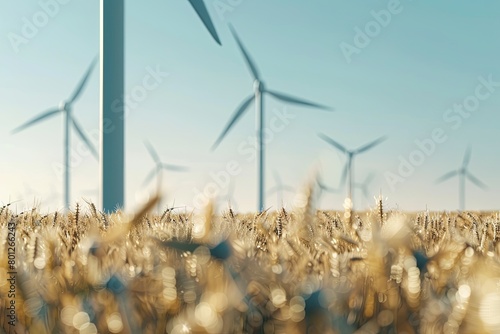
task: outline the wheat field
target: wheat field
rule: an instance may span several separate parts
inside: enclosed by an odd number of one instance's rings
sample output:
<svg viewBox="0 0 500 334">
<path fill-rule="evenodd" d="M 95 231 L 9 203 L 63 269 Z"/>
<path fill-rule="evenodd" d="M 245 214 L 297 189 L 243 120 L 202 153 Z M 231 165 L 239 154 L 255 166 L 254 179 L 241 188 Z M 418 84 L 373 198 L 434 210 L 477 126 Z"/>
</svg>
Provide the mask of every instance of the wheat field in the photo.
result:
<svg viewBox="0 0 500 334">
<path fill-rule="evenodd" d="M 150 213 L 158 198 L 152 200 L 133 216 L 120 212 L 109 215 L 99 212 L 91 202 L 66 214 L 56 213 L 42 215 L 37 209 L 16 214 L 7 206 L 0 208 L 0 323 L 4 333 L 360 333 L 498 333 L 500 329 L 500 267 L 499 262 L 500 214 L 493 212 L 434 213 L 428 212 L 408 213 L 384 209 L 382 199 L 373 210 L 362 212 L 335 212 L 315 209 L 312 194 L 308 193 L 304 206 L 288 210 L 268 211 L 256 214 L 238 214 L 229 209 L 222 215 L 216 215 L 211 204 L 203 214 L 177 213 L 167 209 L 160 216 Z M 8 306 L 15 302 L 15 326 L 10 322 Z"/>
</svg>

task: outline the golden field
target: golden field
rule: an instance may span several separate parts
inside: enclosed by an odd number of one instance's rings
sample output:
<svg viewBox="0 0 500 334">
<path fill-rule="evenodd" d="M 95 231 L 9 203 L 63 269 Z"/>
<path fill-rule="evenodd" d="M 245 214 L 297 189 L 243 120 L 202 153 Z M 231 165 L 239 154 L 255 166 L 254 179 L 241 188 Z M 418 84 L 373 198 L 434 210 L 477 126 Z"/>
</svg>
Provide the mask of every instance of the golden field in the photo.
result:
<svg viewBox="0 0 500 334">
<path fill-rule="evenodd" d="M 315 210 L 312 193 L 308 193 L 303 207 L 255 214 L 237 214 L 230 210 L 218 216 L 209 205 L 203 214 L 177 213 L 167 210 L 160 215 L 149 213 L 158 198 L 152 200 L 134 216 L 119 212 L 109 215 L 99 212 L 92 203 L 70 212 L 42 215 L 38 210 L 16 213 L 5 206 L 0 209 L 0 326 L 5 333 L 315 333 L 498 333 L 500 329 L 500 265 L 499 261 L 500 214 L 494 212 L 432 213 L 428 212 L 412 213 L 385 210 L 381 199 L 373 210 L 366 212 L 340 212 Z M 9 313 L 15 313 L 15 326 L 9 323 Z M 13 304 L 16 311 L 10 312 L 8 307 Z"/>
</svg>

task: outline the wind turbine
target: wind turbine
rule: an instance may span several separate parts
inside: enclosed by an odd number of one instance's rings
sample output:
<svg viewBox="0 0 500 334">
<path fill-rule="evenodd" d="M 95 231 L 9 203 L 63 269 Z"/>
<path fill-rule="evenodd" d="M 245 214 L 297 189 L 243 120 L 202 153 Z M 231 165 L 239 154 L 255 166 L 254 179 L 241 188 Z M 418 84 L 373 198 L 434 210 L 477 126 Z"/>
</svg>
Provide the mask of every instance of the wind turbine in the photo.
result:
<svg viewBox="0 0 500 334">
<path fill-rule="evenodd" d="M 276 170 L 272 172 L 274 177 L 275 182 L 275 186 L 269 189 L 267 193 L 276 193 L 277 195 L 277 205 L 283 205 L 283 193 L 284 191 L 289 192 L 294 192 L 294 188 L 290 186 L 283 184 L 278 172 Z"/>
<path fill-rule="evenodd" d="M 482 189 L 487 189 L 487 186 L 481 181 L 469 172 L 467 168 L 470 162 L 471 154 L 471 148 L 469 147 L 465 152 L 461 167 L 457 170 L 452 171 L 445 174 L 436 180 L 435 183 L 440 183 L 453 177 L 458 175 L 459 179 L 459 208 L 462 212 L 465 208 L 465 183 L 466 179 L 468 179 L 477 186 Z"/>
<path fill-rule="evenodd" d="M 268 89 L 264 84 L 255 64 L 246 50 L 233 27 L 229 25 L 230 30 L 234 37 L 244 58 L 254 80 L 253 87 L 254 93 L 245 99 L 243 101 L 233 114 L 226 126 L 212 147 L 212 150 L 216 149 L 227 133 L 245 112 L 253 101 L 255 106 L 257 141 L 257 160 L 258 182 L 258 211 L 263 211 L 265 203 L 264 192 L 265 187 L 264 185 L 265 177 L 264 130 L 265 117 L 264 110 L 264 95 L 267 94 L 283 102 L 305 106 L 327 110 L 331 110 L 331 108 L 275 91 Z"/>
<path fill-rule="evenodd" d="M 317 196 L 321 196 L 322 192 L 325 191 L 331 193 L 336 194 L 340 192 L 340 189 L 332 187 L 326 185 L 320 176 L 318 175 L 316 179 L 316 183 L 318 186 L 320 190 L 320 192 Z"/>
<path fill-rule="evenodd" d="M 97 61 L 96 57 L 92 62 L 72 94 L 68 100 L 60 102 L 59 106 L 50 109 L 40 114 L 31 120 L 12 130 L 12 133 L 17 133 L 39 122 L 61 113 L 64 115 L 64 199 L 64 205 L 65 209 L 69 209 L 70 203 L 70 151 L 70 128 L 73 127 L 81 139 L 89 149 L 96 159 L 98 159 L 98 154 L 96 149 L 95 149 L 72 113 L 73 105 L 80 96 Z"/>
<path fill-rule="evenodd" d="M 375 176 L 376 175 L 372 172 L 368 174 L 368 175 L 363 182 L 359 183 L 354 183 L 354 188 L 360 189 L 365 199 L 369 199 L 369 192 L 368 188 L 370 184 L 373 180 Z"/>
<path fill-rule="evenodd" d="M 346 177 L 348 176 L 348 198 L 352 201 L 352 191 L 354 179 L 354 159 L 356 155 L 363 153 L 369 150 L 387 139 L 385 136 L 379 138 L 369 143 L 354 150 L 349 150 L 345 147 L 323 133 L 319 133 L 318 136 L 329 144 L 333 146 L 342 152 L 346 154 L 347 160 L 341 179 L 341 185 L 346 181 Z"/>
<path fill-rule="evenodd" d="M 100 54 L 101 58 L 100 79 L 100 113 L 101 135 L 100 143 L 101 157 L 100 167 L 101 171 L 100 177 L 102 209 L 106 212 L 111 212 L 118 208 L 124 208 L 124 160 L 125 149 L 124 140 L 125 136 L 124 111 L 124 103 L 116 103 L 123 100 L 124 92 L 124 13 L 125 9 L 124 0 L 100 0 Z M 203 0 L 188 0 L 215 41 L 220 45 L 221 43 Z"/>
<path fill-rule="evenodd" d="M 146 177 L 144 181 L 143 185 L 148 185 L 156 175 L 158 182 L 158 187 L 161 187 L 162 176 L 163 170 L 175 171 L 179 172 L 188 170 L 188 168 L 182 166 L 167 164 L 162 162 L 157 152 L 151 144 L 150 142 L 146 141 L 144 143 L 147 149 L 155 164 L 155 167 L 151 171 Z M 162 201 L 158 201 L 158 210 L 160 210 L 161 202 Z"/>
<path fill-rule="evenodd" d="M 337 194 L 340 193 L 341 188 L 337 188 L 331 187 L 326 185 L 323 180 L 322 173 L 319 171 L 316 175 L 314 180 L 317 187 L 317 192 L 315 198 L 315 200 L 319 203 L 320 203 L 323 193 L 324 192 L 328 192 L 333 194 Z"/>
</svg>

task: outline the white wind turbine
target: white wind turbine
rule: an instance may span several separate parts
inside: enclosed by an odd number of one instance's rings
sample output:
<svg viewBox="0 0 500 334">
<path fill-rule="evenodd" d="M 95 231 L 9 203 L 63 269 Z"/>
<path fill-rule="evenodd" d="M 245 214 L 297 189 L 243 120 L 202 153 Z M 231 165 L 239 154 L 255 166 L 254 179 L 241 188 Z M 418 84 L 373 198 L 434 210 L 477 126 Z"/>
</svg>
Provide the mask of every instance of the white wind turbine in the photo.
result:
<svg viewBox="0 0 500 334">
<path fill-rule="evenodd" d="M 333 146 L 342 152 L 346 154 L 347 160 L 341 179 L 341 185 L 345 182 L 347 176 L 348 182 L 348 191 L 347 198 L 352 201 L 352 192 L 354 181 L 354 159 L 357 155 L 365 152 L 371 149 L 385 140 L 387 140 L 385 136 L 379 138 L 369 143 L 354 150 L 349 150 L 345 147 L 331 138 L 324 134 L 320 133 L 317 135 L 323 140 L 329 144 Z"/>
<path fill-rule="evenodd" d="M 149 172 L 144 181 L 143 186 L 151 182 L 156 175 L 157 179 L 158 185 L 160 192 L 163 176 L 163 171 L 165 170 L 181 172 L 184 171 L 188 171 L 188 168 L 183 166 L 168 164 L 162 162 L 157 152 L 151 144 L 150 142 L 146 141 L 144 143 L 149 153 L 155 164 L 155 167 Z M 161 201 L 158 201 L 158 212 L 161 206 Z"/>
<path fill-rule="evenodd" d="M 63 114 L 64 118 L 64 202 L 64 208 L 67 210 L 70 206 L 70 128 L 73 127 L 81 139 L 89 149 L 96 159 L 98 159 L 98 154 L 97 152 L 72 113 L 73 109 L 73 105 L 80 96 L 96 63 L 97 59 L 94 59 L 77 86 L 73 93 L 68 100 L 60 102 L 59 106 L 50 109 L 42 113 L 29 121 L 14 129 L 11 133 L 17 133 L 39 122 L 59 114 Z"/>
<path fill-rule="evenodd" d="M 462 211 L 465 209 L 465 183 L 466 179 L 468 179 L 477 186 L 482 189 L 487 189 L 486 185 L 476 177 L 469 172 L 467 168 L 470 162 L 471 154 L 471 148 L 469 147 L 465 152 L 461 167 L 457 170 L 451 171 L 438 178 L 435 182 L 440 183 L 451 178 L 455 176 L 459 176 L 459 210 Z"/>
<path fill-rule="evenodd" d="M 375 176 L 375 174 L 376 173 L 372 172 L 368 174 L 368 176 L 360 183 L 354 183 L 353 186 L 356 190 L 356 188 L 360 190 L 365 200 L 369 200 L 370 198 L 369 191 L 369 187 Z"/>
<path fill-rule="evenodd" d="M 258 200 L 257 211 L 263 211 L 265 203 L 264 190 L 265 175 L 264 130 L 265 117 L 264 112 L 264 95 L 267 94 L 283 102 L 305 106 L 327 110 L 331 110 L 331 108 L 275 91 L 268 89 L 264 84 L 255 64 L 246 50 L 232 26 L 229 26 L 250 71 L 253 77 L 254 81 L 253 85 L 254 93 L 245 99 L 236 110 L 212 147 L 212 150 L 216 149 L 228 132 L 241 117 L 254 101 L 255 107 L 256 126 L 257 136 L 257 156 Z"/>
<path fill-rule="evenodd" d="M 125 137 L 124 128 L 124 108 L 123 103 L 117 103 L 123 99 L 124 91 L 124 13 L 125 9 L 124 0 L 100 0 L 100 54 L 101 58 L 100 79 L 100 113 L 101 135 L 100 143 L 101 157 L 100 193 L 102 209 L 107 213 L 124 207 L 124 160 L 125 148 L 124 141 Z M 203 0 L 188 0 L 209 32 L 217 43 L 221 43 Z"/>
</svg>

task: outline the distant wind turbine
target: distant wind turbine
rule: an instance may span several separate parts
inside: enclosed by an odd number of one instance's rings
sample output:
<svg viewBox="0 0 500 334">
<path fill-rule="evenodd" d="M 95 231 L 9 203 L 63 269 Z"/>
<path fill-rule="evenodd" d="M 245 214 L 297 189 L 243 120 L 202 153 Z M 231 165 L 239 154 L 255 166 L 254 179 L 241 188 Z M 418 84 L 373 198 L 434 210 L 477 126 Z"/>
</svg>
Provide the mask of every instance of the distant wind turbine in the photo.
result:
<svg viewBox="0 0 500 334">
<path fill-rule="evenodd" d="M 371 172 L 365 179 L 365 180 L 360 183 L 355 183 L 354 182 L 353 187 L 358 189 L 362 191 L 363 197 L 367 200 L 371 199 L 370 198 L 369 191 L 368 189 L 370 184 L 373 180 L 375 176 L 375 173 Z"/>
<path fill-rule="evenodd" d="M 469 147 L 465 152 L 461 167 L 457 170 L 449 172 L 445 174 L 436 180 L 435 183 L 440 183 L 453 177 L 458 175 L 459 179 L 459 208 L 462 212 L 465 208 L 465 184 L 466 178 L 468 179 L 477 186 L 482 189 L 487 189 L 487 186 L 481 181 L 469 172 L 467 168 L 470 162 L 471 154 L 471 148 Z"/>
<path fill-rule="evenodd" d="M 340 193 L 341 188 L 336 188 L 329 186 L 326 185 L 323 180 L 322 173 L 317 173 L 314 180 L 315 182 L 315 186 L 317 186 L 317 190 L 315 198 L 318 203 L 320 203 L 322 197 L 324 192 L 333 193 L 331 194 L 336 194 Z"/>
<path fill-rule="evenodd" d="M 277 99 L 283 102 L 327 110 L 331 110 L 331 108 L 325 106 L 301 99 L 268 89 L 264 84 L 255 64 L 246 50 L 231 24 L 229 27 L 245 59 L 247 65 L 253 77 L 254 81 L 253 87 L 255 92 L 243 101 L 231 117 L 225 128 L 212 146 L 212 150 L 216 149 L 228 132 L 249 107 L 252 102 L 255 103 L 257 142 L 258 197 L 258 211 L 263 211 L 265 203 L 264 190 L 265 173 L 264 134 L 264 125 L 265 121 L 264 108 L 264 94 L 268 94 Z"/>
<path fill-rule="evenodd" d="M 275 186 L 269 189 L 267 193 L 276 193 L 277 197 L 277 204 L 278 206 L 283 205 L 283 193 L 286 192 L 294 192 L 295 190 L 294 188 L 288 185 L 283 184 L 278 172 L 273 170 L 273 174 L 275 182 Z"/>
<path fill-rule="evenodd" d="M 341 179 L 341 185 L 346 181 L 346 177 L 348 177 L 348 192 L 347 196 L 352 202 L 352 192 L 354 181 L 354 159 L 357 154 L 363 153 L 369 150 L 387 139 L 385 136 L 379 138 L 369 143 L 354 150 L 349 150 L 345 147 L 323 133 L 319 133 L 318 136 L 323 140 L 329 144 L 333 146 L 342 152 L 346 154 L 347 160 Z"/>
<path fill-rule="evenodd" d="M 65 209 L 69 209 L 70 203 L 70 138 L 70 128 L 73 127 L 81 139 L 89 149 L 96 159 L 98 159 L 98 154 L 97 152 L 72 113 L 73 105 L 80 96 L 97 61 L 96 57 L 92 62 L 69 99 L 65 101 L 61 101 L 58 107 L 53 108 L 46 111 L 29 121 L 14 129 L 11 133 L 17 133 L 41 121 L 61 113 L 65 116 L 64 137 L 64 205 Z"/>
<path fill-rule="evenodd" d="M 322 192 L 324 191 L 335 194 L 340 192 L 340 189 L 329 186 L 326 185 L 323 180 L 321 176 L 318 175 L 316 179 L 316 183 L 318 186 L 320 190 L 319 196 L 321 196 Z"/>
<path fill-rule="evenodd" d="M 156 175 L 158 182 L 158 187 L 161 187 L 162 178 L 162 174 L 164 170 L 175 171 L 180 172 L 189 170 L 188 168 L 183 166 L 168 164 L 162 162 L 157 152 L 151 144 L 150 142 L 146 141 L 144 143 L 147 149 L 155 164 L 155 167 L 151 171 L 146 177 L 144 181 L 143 185 L 148 185 Z M 158 209 L 160 209 L 161 201 L 158 201 Z"/>
<path fill-rule="evenodd" d="M 100 179 L 101 187 L 100 192 L 102 209 L 107 213 L 124 207 L 125 144 L 124 103 L 115 103 L 122 100 L 124 95 L 124 17 L 125 7 L 124 0 L 100 0 L 100 54 L 101 58 L 100 81 L 100 112 L 101 138 L 100 142 L 101 158 L 100 166 L 101 172 Z M 203 0 L 188 0 L 215 41 L 220 45 L 220 40 Z"/>
</svg>

